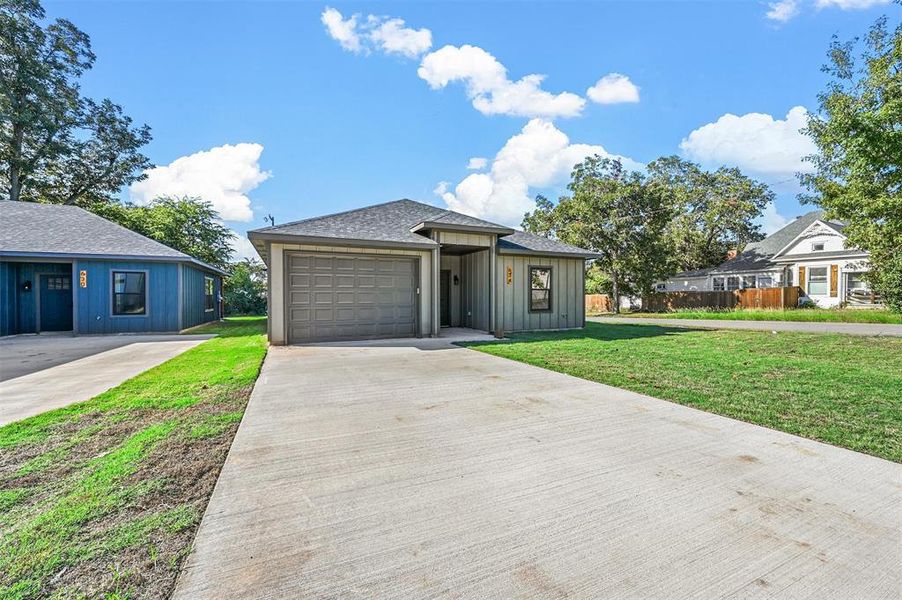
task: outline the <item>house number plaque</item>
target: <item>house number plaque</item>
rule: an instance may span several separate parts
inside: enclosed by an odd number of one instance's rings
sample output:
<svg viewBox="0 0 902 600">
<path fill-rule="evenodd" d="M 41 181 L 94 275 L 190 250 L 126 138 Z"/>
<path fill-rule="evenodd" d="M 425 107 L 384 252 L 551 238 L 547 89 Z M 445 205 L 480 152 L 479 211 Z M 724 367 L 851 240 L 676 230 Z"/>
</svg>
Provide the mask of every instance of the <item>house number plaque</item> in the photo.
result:
<svg viewBox="0 0 902 600">
<path fill-rule="evenodd" d="M 512 272 L 512 267 L 508 266 L 506 269 L 506 282 L 508 285 L 512 284 L 513 275 Z"/>
<path fill-rule="evenodd" d="M 79 284 L 81 288 L 86 288 L 87 286 L 87 271 L 85 270 L 80 270 L 79 273 Z"/>
</svg>

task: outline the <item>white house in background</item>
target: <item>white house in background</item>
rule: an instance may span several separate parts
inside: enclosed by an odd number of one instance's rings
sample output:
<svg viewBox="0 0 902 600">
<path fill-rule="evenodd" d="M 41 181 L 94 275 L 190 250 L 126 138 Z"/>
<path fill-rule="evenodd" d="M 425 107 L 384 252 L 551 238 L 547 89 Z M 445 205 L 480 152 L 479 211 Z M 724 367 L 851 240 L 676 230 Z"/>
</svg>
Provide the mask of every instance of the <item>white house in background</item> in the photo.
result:
<svg viewBox="0 0 902 600">
<path fill-rule="evenodd" d="M 814 211 L 803 215 L 762 241 L 749 244 L 739 255 L 713 268 L 679 273 L 657 285 L 657 291 L 715 291 L 799 285 L 805 293 L 805 297 L 823 307 L 831 307 L 846 303 L 850 305 L 872 306 L 876 300 L 862 276 L 868 269 L 868 253 L 859 249 L 847 247 L 843 223 L 824 219 L 822 211 Z"/>
</svg>

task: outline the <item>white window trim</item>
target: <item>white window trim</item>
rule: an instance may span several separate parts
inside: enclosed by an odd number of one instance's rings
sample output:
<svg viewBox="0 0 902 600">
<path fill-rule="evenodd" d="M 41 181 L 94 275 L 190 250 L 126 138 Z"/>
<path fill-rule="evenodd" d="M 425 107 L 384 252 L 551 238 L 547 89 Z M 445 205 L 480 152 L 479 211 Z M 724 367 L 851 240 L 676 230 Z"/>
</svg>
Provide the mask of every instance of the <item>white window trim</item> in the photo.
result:
<svg viewBox="0 0 902 600">
<path fill-rule="evenodd" d="M 204 313 L 210 313 L 215 311 L 216 297 L 216 289 L 215 280 L 212 276 L 204 275 L 204 302 L 205 306 Z M 206 288 L 208 279 L 213 283 L 213 291 L 211 295 L 213 299 L 213 306 L 210 308 L 206 308 Z"/>
</svg>

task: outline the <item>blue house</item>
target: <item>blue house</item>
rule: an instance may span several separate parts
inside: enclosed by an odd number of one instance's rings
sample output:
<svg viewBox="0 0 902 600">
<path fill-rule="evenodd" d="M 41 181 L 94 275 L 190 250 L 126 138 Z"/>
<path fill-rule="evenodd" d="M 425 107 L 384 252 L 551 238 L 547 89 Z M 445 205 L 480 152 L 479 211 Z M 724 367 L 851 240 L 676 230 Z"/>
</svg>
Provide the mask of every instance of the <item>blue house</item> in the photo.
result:
<svg viewBox="0 0 902 600">
<path fill-rule="evenodd" d="M 75 334 L 96 334 L 176 332 L 221 318 L 220 297 L 223 271 L 77 207 L 23 202 L 0 201 L 0 336 L 70 330 Z"/>
</svg>

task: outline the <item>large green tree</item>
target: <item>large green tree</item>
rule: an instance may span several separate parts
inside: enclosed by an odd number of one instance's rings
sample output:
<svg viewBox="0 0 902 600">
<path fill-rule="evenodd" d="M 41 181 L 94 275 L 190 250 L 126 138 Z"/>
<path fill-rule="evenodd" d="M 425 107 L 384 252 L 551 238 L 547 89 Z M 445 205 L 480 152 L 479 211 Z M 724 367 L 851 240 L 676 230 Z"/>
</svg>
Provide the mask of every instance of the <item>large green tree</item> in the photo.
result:
<svg viewBox="0 0 902 600">
<path fill-rule="evenodd" d="M 820 153 L 808 158 L 814 165 L 813 172 L 801 175 L 801 180 L 812 193 L 804 199 L 824 207 L 827 218 L 843 220 L 848 224 L 844 231 L 850 244 L 869 251 L 871 270 L 867 277 L 873 287 L 893 310 L 902 311 L 902 23 L 892 30 L 887 27 L 887 18 L 881 18 L 874 25 L 861 45 L 858 39 L 844 43 L 834 39 L 829 52 L 829 63 L 822 69 L 832 78 L 826 89 L 819 96 L 819 111 L 810 113 L 805 131 L 814 141 Z"/>
<path fill-rule="evenodd" d="M 766 185 L 751 179 L 736 168 L 722 167 L 714 171 L 703 170 L 699 165 L 675 156 L 661 157 L 647 165 L 648 180 L 665 188 L 669 199 L 674 204 L 674 218 L 668 225 L 666 234 L 670 244 L 671 268 L 672 272 L 700 269 L 721 264 L 730 250 L 741 251 L 748 242 L 758 241 L 764 237 L 757 221 L 766 207 L 773 202 L 774 194 Z"/>
<path fill-rule="evenodd" d="M 152 139 L 147 125 L 136 127 L 118 105 L 107 99 L 96 101 L 81 96 L 79 78 L 93 66 L 95 59 L 88 36 L 68 20 L 61 19 L 45 24 L 45 13 L 38 0 L 0 0 L 0 195 L 7 199 L 72 204 L 85 204 L 113 198 L 121 188 L 143 177 L 143 171 L 152 165 L 139 149 Z"/>
<path fill-rule="evenodd" d="M 245 259 L 230 265 L 228 275 L 224 281 L 223 295 L 226 313 L 230 315 L 261 315 L 266 313 L 266 267 L 261 262 L 251 259 Z"/>
<path fill-rule="evenodd" d="M 524 217 L 523 227 L 528 231 L 554 238 L 600 253 L 594 264 L 609 278 L 614 310 L 619 311 L 621 295 L 625 293 L 643 294 L 651 291 L 656 280 L 668 273 L 669 248 L 665 233 L 673 215 L 673 202 L 666 187 L 636 172 L 624 170 L 620 162 L 593 155 L 574 167 L 568 187 L 571 196 L 561 198 L 556 205 L 542 197 L 538 197 L 536 209 Z"/>
<path fill-rule="evenodd" d="M 219 214 L 207 203 L 198 198 L 182 197 L 161 197 L 144 206 L 114 202 L 100 202 L 87 207 L 92 212 L 207 263 L 228 270 L 232 252 L 231 241 L 234 235 L 220 220 Z"/>
</svg>

